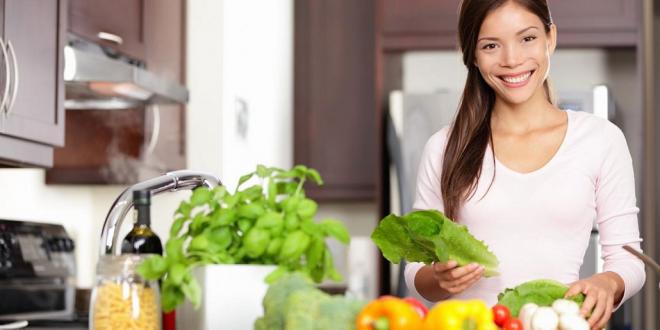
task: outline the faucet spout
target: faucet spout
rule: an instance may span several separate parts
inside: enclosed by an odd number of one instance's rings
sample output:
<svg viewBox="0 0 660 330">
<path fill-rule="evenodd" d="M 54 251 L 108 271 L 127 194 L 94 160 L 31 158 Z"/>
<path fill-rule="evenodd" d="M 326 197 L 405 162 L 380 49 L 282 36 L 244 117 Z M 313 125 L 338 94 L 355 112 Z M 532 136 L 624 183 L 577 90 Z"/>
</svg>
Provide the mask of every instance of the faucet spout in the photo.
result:
<svg viewBox="0 0 660 330">
<path fill-rule="evenodd" d="M 155 195 L 168 191 L 176 191 L 196 188 L 202 186 L 212 188 L 222 184 L 218 178 L 209 174 L 185 170 L 181 170 L 168 173 L 164 175 L 141 182 L 129 187 L 120 194 L 113 204 L 106 217 L 101 236 L 100 255 L 120 254 L 119 244 L 117 244 L 119 231 L 126 215 L 133 205 L 133 191 L 138 190 L 146 190 Z"/>
</svg>

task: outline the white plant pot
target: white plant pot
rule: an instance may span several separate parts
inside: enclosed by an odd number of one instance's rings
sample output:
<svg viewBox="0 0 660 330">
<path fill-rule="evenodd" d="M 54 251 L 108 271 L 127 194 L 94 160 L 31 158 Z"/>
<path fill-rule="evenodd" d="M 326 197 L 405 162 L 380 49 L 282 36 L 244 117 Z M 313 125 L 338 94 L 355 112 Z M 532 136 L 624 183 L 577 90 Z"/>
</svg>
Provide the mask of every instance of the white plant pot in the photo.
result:
<svg viewBox="0 0 660 330">
<path fill-rule="evenodd" d="M 274 270 L 276 266 L 254 265 L 208 265 L 195 270 L 194 275 L 199 282 L 202 289 L 202 302 L 198 311 L 187 301 L 176 310 L 176 322 L 178 330 L 208 330 L 212 329 L 243 330 L 250 330 L 254 328 L 254 321 L 263 314 L 262 302 L 268 286 L 263 279 Z"/>
</svg>

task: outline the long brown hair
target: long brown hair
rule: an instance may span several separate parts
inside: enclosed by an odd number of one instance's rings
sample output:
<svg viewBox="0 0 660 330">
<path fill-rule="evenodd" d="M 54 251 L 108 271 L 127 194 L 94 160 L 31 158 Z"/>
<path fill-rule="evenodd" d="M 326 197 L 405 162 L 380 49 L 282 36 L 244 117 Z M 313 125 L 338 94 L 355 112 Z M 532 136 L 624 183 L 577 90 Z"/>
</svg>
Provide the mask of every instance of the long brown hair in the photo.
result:
<svg viewBox="0 0 660 330">
<path fill-rule="evenodd" d="M 492 140 L 490 122 L 492 110 L 496 99 L 495 93 L 482 77 L 478 69 L 475 65 L 475 54 L 479 31 L 484 20 L 489 13 L 509 1 L 514 1 L 539 17 L 545 27 L 546 34 L 550 31 L 552 21 L 546 0 L 462 0 L 458 28 L 460 48 L 463 54 L 463 62 L 468 70 L 467 78 L 457 114 L 452 125 L 444 155 L 441 180 L 441 190 L 443 198 L 445 214 L 451 219 L 457 220 L 458 210 L 464 202 L 474 194 L 480 177 L 483 160 L 487 146 Z M 548 80 L 543 84 L 549 101 L 554 103 Z"/>
</svg>

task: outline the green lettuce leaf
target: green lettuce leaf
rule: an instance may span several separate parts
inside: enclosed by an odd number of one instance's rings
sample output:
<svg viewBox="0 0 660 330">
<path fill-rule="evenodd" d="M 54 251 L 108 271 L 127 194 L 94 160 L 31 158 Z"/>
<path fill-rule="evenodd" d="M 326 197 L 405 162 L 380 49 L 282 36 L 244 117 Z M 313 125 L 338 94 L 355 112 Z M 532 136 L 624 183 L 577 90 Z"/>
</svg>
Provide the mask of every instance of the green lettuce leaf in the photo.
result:
<svg viewBox="0 0 660 330">
<path fill-rule="evenodd" d="M 517 317 L 522 306 L 527 303 L 534 303 L 540 306 L 551 306 L 555 300 L 564 298 L 564 295 L 569 287 L 555 280 L 545 279 L 540 279 L 523 283 L 513 288 L 508 288 L 503 292 L 498 295 L 498 303 L 507 306 L 514 317 Z M 567 298 L 576 302 L 580 305 L 583 303 L 585 296 L 581 294 Z"/>
<path fill-rule="evenodd" d="M 422 262 L 428 264 L 435 262 L 445 262 L 449 260 L 454 260 L 461 266 L 471 263 L 477 263 L 485 267 L 484 275 L 488 277 L 498 275 L 497 269 L 499 262 L 497 258 L 488 248 L 484 242 L 478 240 L 472 236 L 464 225 L 460 225 L 450 220 L 438 211 L 431 210 L 429 211 L 413 211 L 401 217 L 391 214 L 382 220 L 372 234 L 371 238 L 379 248 L 386 259 L 393 263 L 398 264 L 402 259 L 408 262 Z"/>
</svg>

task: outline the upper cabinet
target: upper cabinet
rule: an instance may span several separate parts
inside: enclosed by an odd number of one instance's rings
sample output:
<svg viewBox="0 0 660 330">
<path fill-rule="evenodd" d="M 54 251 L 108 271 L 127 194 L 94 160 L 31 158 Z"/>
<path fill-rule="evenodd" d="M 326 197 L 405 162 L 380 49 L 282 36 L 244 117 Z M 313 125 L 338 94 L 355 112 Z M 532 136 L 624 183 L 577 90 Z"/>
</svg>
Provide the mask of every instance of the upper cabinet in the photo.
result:
<svg viewBox="0 0 660 330">
<path fill-rule="evenodd" d="M 319 1 L 295 0 L 294 99 L 294 159 L 296 164 L 304 164 L 319 170 L 325 182 L 321 188 L 311 184 L 306 191 L 313 198 L 325 201 L 350 200 L 375 200 L 377 192 L 380 147 L 377 129 L 381 120 L 376 110 L 375 61 L 375 8 L 373 0 L 327 0 Z"/>
<path fill-rule="evenodd" d="M 144 60 L 146 51 L 145 38 L 145 0 L 70 0 L 69 21 L 69 31 L 81 37 L 115 50 L 135 59 Z"/>
<path fill-rule="evenodd" d="M 620 47 L 635 46 L 638 41 L 640 0 L 574 0 L 572 1 L 549 1 L 552 16 L 559 30 L 558 43 L 560 47 Z M 460 4 L 460 0 L 380 0 L 382 23 L 380 30 L 382 37 L 382 47 L 387 51 L 401 51 L 415 49 L 457 49 L 457 35 L 458 13 Z"/>
<path fill-rule="evenodd" d="M 66 8 L 66 0 L 54 1 L 28 0 L 0 0 L 0 10 L 2 14 L 0 53 L 0 149 L 0 164 L 12 166 L 31 166 L 48 167 L 52 165 L 52 146 L 61 146 L 64 142 L 64 115 L 63 100 L 64 96 L 63 75 L 63 47 L 65 42 Z"/>
<path fill-rule="evenodd" d="M 160 175 L 165 172 L 185 168 L 185 119 L 184 106 L 177 104 L 135 105 L 129 109 L 104 110 L 96 108 L 80 109 L 66 109 L 66 137 L 65 146 L 54 151 L 54 166 L 46 172 L 46 182 L 51 183 L 80 184 L 128 184 Z M 71 0 L 69 16 L 72 21 L 69 27 L 69 33 L 103 46 L 104 51 L 116 52 L 123 58 L 140 59 L 140 64 L 161 81 L 183 83 L 185 44 L 185 0 L 123 0 L 119 1 L 85 0 Z M 119 36 L 121 43 L 97 37 L 100 32 Z"/>
</svg>

